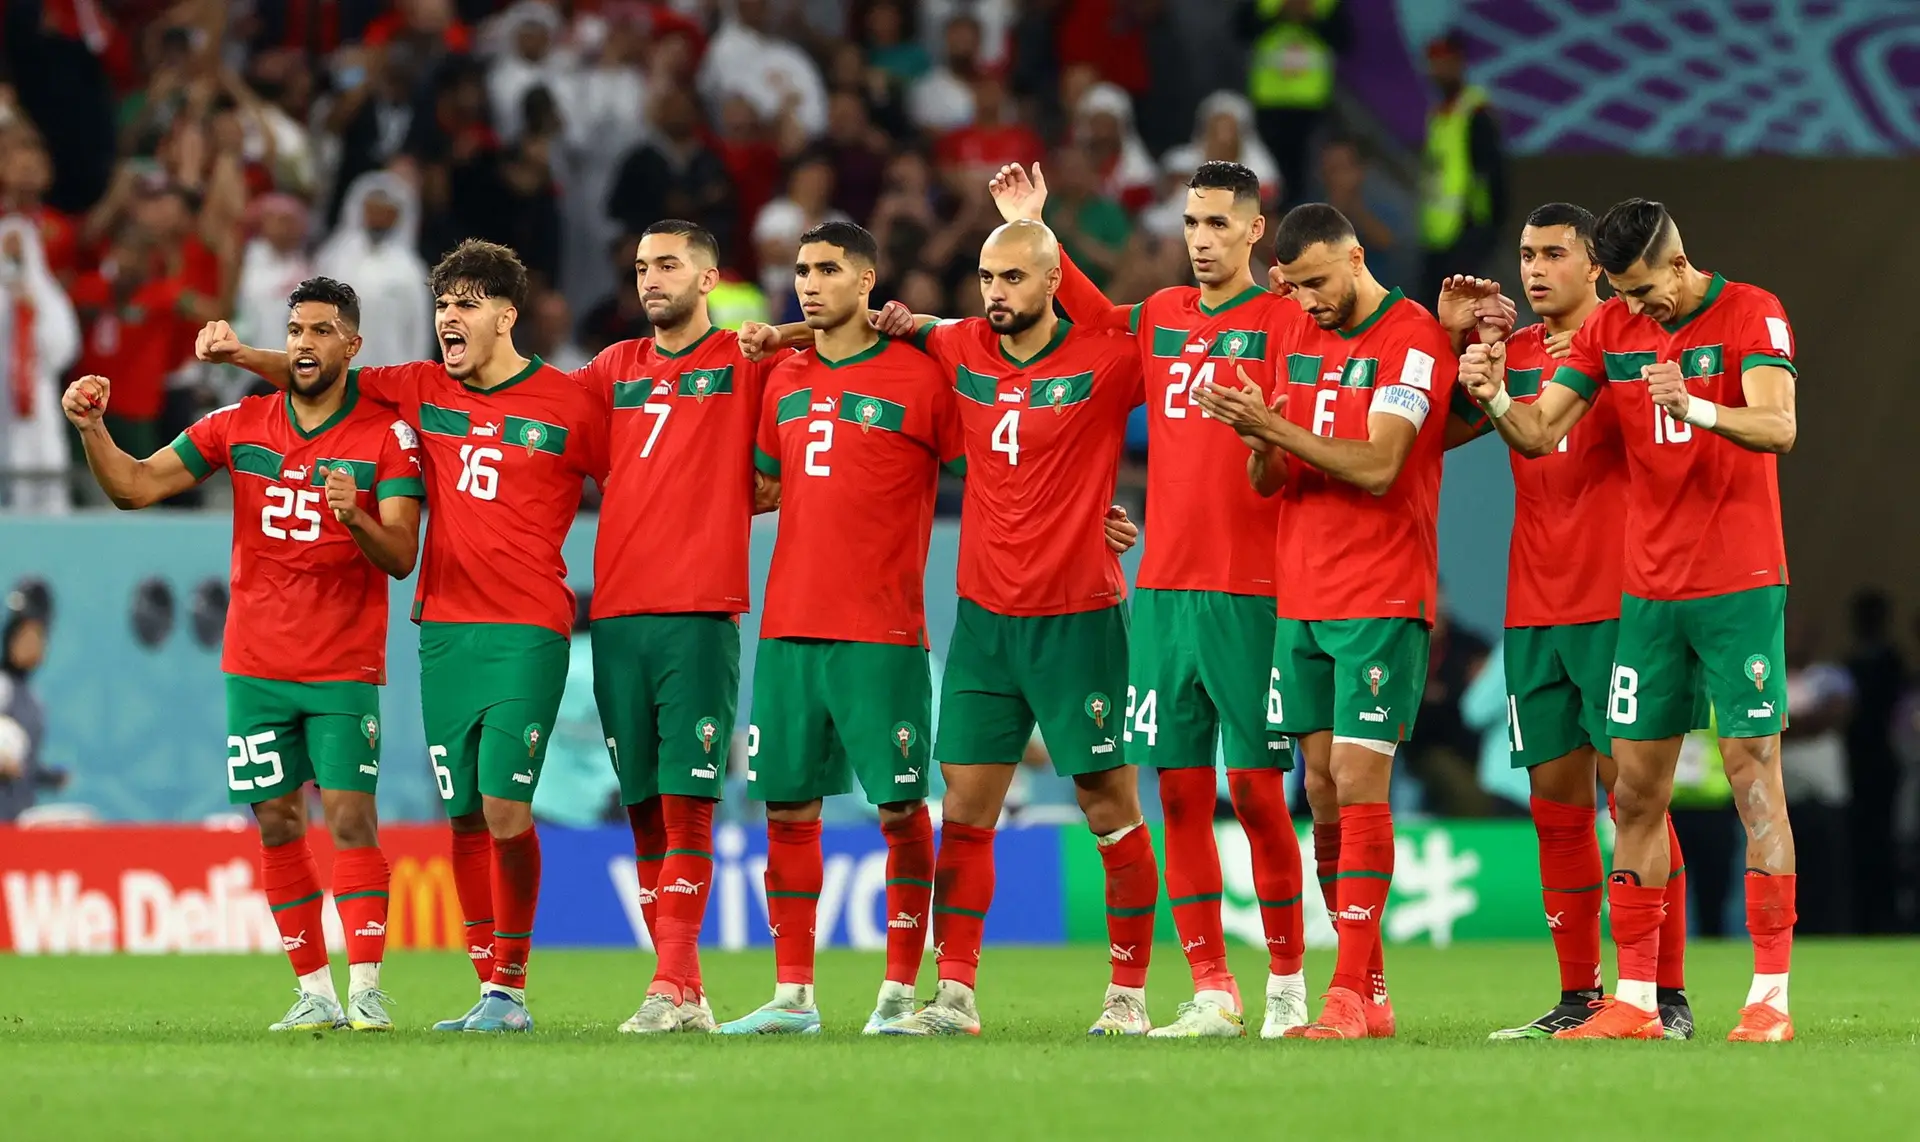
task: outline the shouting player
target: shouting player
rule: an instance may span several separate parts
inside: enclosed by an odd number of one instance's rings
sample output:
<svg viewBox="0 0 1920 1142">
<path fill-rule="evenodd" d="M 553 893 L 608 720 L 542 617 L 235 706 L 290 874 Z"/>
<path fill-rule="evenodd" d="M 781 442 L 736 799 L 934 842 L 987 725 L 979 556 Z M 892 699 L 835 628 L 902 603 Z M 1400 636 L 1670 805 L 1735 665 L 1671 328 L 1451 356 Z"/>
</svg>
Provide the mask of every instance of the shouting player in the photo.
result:
<svg viewBox="0 0 1920 1142">
<path fill-rule="evenodd" d="M 746 360 L 735 336 L 712 325 L 707 296 L 719 282 L 717 241 L 707 230 L 689 221 L 667 220 L 650 225 L 637 246 L 636 286 L 654 335 L 612 345 L 576 374 L 611 413 L 610 467 L 596 540 L 592 625 L 595 697 L 634 836 L 644 918 L 658 951 L 657 969 L 640 1008 L 619 1029 L 636 1033 L 713 1030 L 712 1015 L 704 1000 L 697 946 L 712 878 L 712 828 L 733 734 L 739 690 L 739 614 L 749 609 L 748 559 L 755 486 L 753 447 L 765 381 L 775 362 Z"/>
<path fill-rule="evenodd" d="M 871 234 L 850 222 L 827 222 L 803 233 L 795 264 L 795 287 L 815 346 L 773 369 L 761 411 L 755 461 L 762 474 L 778 482 L 779 524 L 755 660 L 749 750 L 749 795 L 766 804 L 769 843 L 765 890 L 778 970 L 772 1001 L 718 1029 L 723 1034 L 817 1033 L 821 1023 L 814 995 L 815 921 L 824 876 L 820 820 L 823 797 L 852 791 L 854 778 L 877 809 L 889 849 L 886 873 L 887 967 L 867 1033 L 912 1010 L 934 883 L 934 835 L 926 805 L 931 689 L 922 587 L 941 464 L 965 465 L 953 388 L 932 360 L 874 333 L 867 314 L 879 251 Z M 756 346 L 775 331 L 758 325 L 741 335 Z"/>
<path fill-rule="evenodd" d="M 388 408 L 365 399 L 348 364 L 360 347 L 358 298 L 347 285 L 316 277 L 301 283 L 290 296 L 285 354 L 307 365 L 286 393 L 250 397 L 209 414 L 144 461 L 117 448 L 102 421 L 111 393 L 107 377 L 85 376 L 68 388 L 62 406 L 80 433 L 91 472 L 118 508 L 140 509 L 185 491 L 221 467 L 232 473 L 234 521 L 231 590 L 222 653 L 228 723 L 227 784 L 231 803 L 251 805 L 261 835 L 263 886 L 298 982 L 299 999 L 273 1030 L 392 1030 L 379 980 L 386 924 L 390 867 L 378 846 L 375 797 L 380 755 L 379 686 L 384 685 L 389 576 L 403 580 L 414 568 L 424 487 L 415 433 Z M 322 927 L 322 890 L 307 840 L 304 784 L 316 782 L 335 847 L 333 891 L 346 936 L 351 988 L 344 1011 L 336 997 Z"/>
<path fill-rule="evenodd" d="M 1183 225 L 1197 286 L 1168 287 L 1135 306 L 1114 306 L 1062 251 L 1059 301 L 1083 327 L 1133 332 L 1148 391 L 1147 511 L 1157 536 L 1144 555 L 1136 577 L 1128 688 L 1122 735 L 1131 760 L 1157 768 L 1165 826 L 1167 891 L 1196 992 L 1173 1023 L 1152 1029 L 1152 1037 L 1232 1037 L 1244 1034 L 1240 995 L 1228 965 L 1221 916 L 1223 879 L 1214 832 L 1216 740 L 1226 763 L 1231 802 L 1248 838 L 1269 958 L 1262 1038 L 1276 1038 L 1307 1021 L 1299 844 L 1285 798 L 1284 773 L 1293 763 L 1287 743 L 1266 733 L 1264 711 L 1274 632 L 1274 538 L 1280 504 L 1247 485 L 1245 447 L 1212 425 L 1195 402 L 1195 386 L 1213 380 L 1216 370 L 1246 369 L 1268 391 L 1284 376 L 1285 346 L 1308 322 L 1297 303 L 1258 287 L 1249 264 L 1253 247 L 1265 233 L 1258 178 L 1239 163 L 1202 162 L 1190 180 Z M 1018 164 L 1002 168 L 991 188 L 1004 217 L 1039 220 L 1046 200 L 1045 176 L 1036 162 L 1030 178 Z"/>
<path fill-rule="evenodd" d="M 1125 337 L 1074 326 L 1053 313 L 1061 275 L 1058 242 L 1042 223 L 1022 220 L 994 230 L 980 254 L 979 281 L 987 317 L 946 323 L 920 316 L 901 323 L 902 307 L 891 307 L 882 324 L 892 333 L 906 332 L 945 369 L 958 394 L 969 462 L 960 533 L 957 618 L 944 674 L 936 753 L 947 785 L 934 902 L 934 935 L 940 980 L 932 1004 L 885 1025 L 887 1033 L 924 1035 L 980 1032 L 974 994 L 984 920 L 993 896 L 993 832 L 1017 764 L 1038 722 L 1056 773 L 1071 777 L 1105 868 L 1111 981 L 1090 1035 L 1136 1035 L 1150 1028 L 1144 997 L 1159 876 L 1138 799 L 1136 776 L 1118 743 L 1124 722 L 1115 698 L 1127 683 L 1125 579 L 1101 525 L 1115 487 L 1126 418 L 1142 397 L 1139 361 Z"/>
<path fill-rule="evenodd" d="M 435 1024 L 437 1030 L 491 1032 L 531 1030 L 524 989 L 540 876 L 540 851 L 530 806 L 565 682 L 574 609 L 561 550 L 587 478 L 601 478 L 606 466 L 606 416 L 593 394 L 565 374 L 515 351 L 511 333 L 529 290 L 525 268 L 508 247 L 469 239 L 443 258 L 430 275 L 442 361 L 353 370 L 363 394 L 395 404 L 419 434 L 432 502 L 414 608 L 420 631 L 422 715 L 437 784 L 451 822 L 455 881 L 482 996 L 466 1015 Z M 318 369 L 316 358 L 243 347 L 225 322 L 213 322 L 199 334 L 200 359 L 235 364 L 277 383 L 303 383 Z"/>
<path fill-rule="evenodd" d="M 1625 552 L 1624 513 L 1627 471 L 1616 411 L 1601 391 L 1592 413 L 1541 457 L 1510 451 L 1516 494 L 1504 639 L 1512 765 L 1528 769 L 1540 857 L 1544 908 L 1560 965 L 1561 999 L 1550 1011 L 1527 1024 L 1491 1033 L 1494 1040 L 1542 1038 L 1588 1021 L 1600 1008 L 1600 919 L 1605 874 L 1594 828 L 1596 778 L 1612 790 L 1615 772 L 1606 724 Z M 1581 325 L 1601 304 L 1594 287 L 1601 271 L 1590 255 L 1594 218 L 1572 203 L 1550 203 L 1531 212 L 1520 237 L 1520 272 L 1528 303 L 1542 321 L 1505 337 L 1510 393 L 1517 402 L 1537 399 Z M 1692 1020 L 1684 993 L 1685 885 L 1677 838 L 1668 825 L 1675 869 L 1669 879 L 1658 966 L 1659 1010 L 1667 1038 L 1691 1038 Z M 1469 278 L 1453 278 L 1440 297 L 1439 318 L 1459 344 L 1478 320 L 1474 311 L 1498 285 Z"/>
<path fill-rule="evenodd" d="M 1269 731 L 1291 736 L 1304 760 L 1318 859 L 1335 917 L 1339 940 L 1337 966 L 1318 1021 L 1287 1033 L 1313 1039 L 1390 1037 L 1395 1027 L 1384 984 L 1380 925 L 1395 859 L 1389 797 L 1393 753 L 1412 730 L 1427 674 L 1428 641 L 1437 593 L 1436 515 L 1448 416 L 1431 415 L 1434 391 L 1450 395 L 1456 360 L 1445 332 L 1423 307 L 1382 286 L 1370 273 L 1350 222 L 1330 205 L 1308 203 L 1287 213 L 1276 231 L 1277 273 L 1313 322 L 1289 355 L 1286 388 L 1272 399 L 1243 377 L 1239 386 L 1220 378 L 1199 387 L 1198 402 L 1254 448 L 1248 473 L 1257 490 L 1283 498 L 1275 570 L 1278 618 L 1267 708 Z"/>
<path fill-rule="evenodd" d="M 1787 987 L 1795 897 L 1794 851 L 1781 782 L 1779 736 L 1786 719 L 1786 684 L 1781 672 L 1786 575 L 1775 457 L 1791 449 L 1796 433 L 1792 335 L 1780 301 L 1764 290 L 1701 271 L 1688 259 L 1677 228 L 1661 203 L 1634 198 L 1613 206 L 1595 227 L 1594 254 L 1617 294 L 1582 323 L 1569 356 L 1532 403 L 1517 402 L 1508 387 L 1509 359 L 1503 345 L 1468 347 L 1460 377 L 1511 446 L 1534 455 L 1552 449 L 1592 407 L 1603 384 L 1617 411 L 1628 465 L 1624 591 L 1608 704 L 1608 730 L 1616 751 L 1618 836 L 1608 893 L 1621 976 L 1615 993 L 1596 1017 L 1558 1037 L 1662 1039 L 1657 969 L 1671 856 L 1664 822 L 1682 737 L 1694 722 L 1694 698 L 1703 681 L 1716 715 L 1724 767 L 1748 836 L 1747 917 L 1756 960 L 1753 983 L 1731 1040 L 1755 1042 L 1792 1039 Z"/>
</svg>

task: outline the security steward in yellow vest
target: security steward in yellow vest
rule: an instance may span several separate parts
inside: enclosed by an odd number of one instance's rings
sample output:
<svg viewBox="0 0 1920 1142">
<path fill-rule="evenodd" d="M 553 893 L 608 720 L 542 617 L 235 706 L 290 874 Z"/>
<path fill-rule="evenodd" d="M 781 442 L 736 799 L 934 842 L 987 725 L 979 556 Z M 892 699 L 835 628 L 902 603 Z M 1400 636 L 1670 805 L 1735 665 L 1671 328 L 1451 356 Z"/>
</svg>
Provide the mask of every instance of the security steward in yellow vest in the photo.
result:
<svg viewBox="0 0 1920 1142">
<path fill-rule="evenodd" d="M 1283 195 L 1287 205 L 1299 202 L 1308 178 L 1308 153 L 1313 134 L 1323 122 L 1332 102 L 1337 57 L 1348 49 L 1353 39 L 1351 15 L 1344 0 L 1241 0 L 1236 29 L 1242 42 L 1252 44 L 1247 94 L 1254 107 L 1256 130 L 1279 164 L 1285 183 Z"/>
<path fill-rule="evenodd" d="M 1443 279 L 1452 274 L 1488 274 L 1488 261 L 1496 251 L 1507 210 L 1508 192 L 1504 149 L 1486 92 L 1465 83 L 1464 43 L 1453 33 L 1428 45 L 1429 76 L 1440 94 L 1440 102 L 1429 112 L 1423 160 L 1420 219 L 1423 266 L 1421 297 L 1437 296 Z"/>
</svg>

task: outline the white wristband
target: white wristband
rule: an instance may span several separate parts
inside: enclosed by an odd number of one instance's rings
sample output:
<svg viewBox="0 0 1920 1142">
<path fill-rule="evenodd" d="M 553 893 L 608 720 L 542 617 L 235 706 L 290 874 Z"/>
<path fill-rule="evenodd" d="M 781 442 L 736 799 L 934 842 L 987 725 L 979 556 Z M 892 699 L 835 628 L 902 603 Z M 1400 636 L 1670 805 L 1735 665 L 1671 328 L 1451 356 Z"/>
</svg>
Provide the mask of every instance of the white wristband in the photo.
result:
<svg viewBox="0 0 1920 1142">
<path fill-rule="evenodd" d="M 1713 402 L 1696 395 L 1689 395 L 1688 407 L 1682 418 L 1688 424 L 1710 430 L 1717 424 L 1718 414 L 1718 406 Z"/>
<path fill-rule="evenodd" d="M 1504 416 L 1509 410 L 1514 402 L 1509 394 L 1504 388 L 1497 391 L 1494 397 L 1484 403 L 1483 407 L 1491 418 L 1498 419 Z"/>
</svg>

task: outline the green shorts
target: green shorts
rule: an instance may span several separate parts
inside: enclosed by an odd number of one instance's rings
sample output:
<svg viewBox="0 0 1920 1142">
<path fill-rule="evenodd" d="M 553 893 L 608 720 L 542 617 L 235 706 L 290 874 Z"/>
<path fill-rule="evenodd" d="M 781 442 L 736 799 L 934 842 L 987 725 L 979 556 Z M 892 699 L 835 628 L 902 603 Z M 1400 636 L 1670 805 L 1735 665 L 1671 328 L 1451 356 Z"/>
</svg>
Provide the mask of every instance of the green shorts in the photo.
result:
<svg viewBox="0 0 1920 1142">
<path fill-rule="evenodd" d="M 1217 738 L 1228 769 L 1292 768 L 1292 753 L 1285 739 L 1268 735 L 1264 716 L 1275 623 L 1274 599 L 1210 591 L 1141 589 L 1134 594 L 1128 689 L 1122 734 L 1129 763 L 1160 768 L 1213 767 Z"/>
<path fill-rule="evenodd" d="M 421 707 L 423 724 L 439 791 L 449 817 L 465 816 L 482 809 L 482 795 L 524 802 L 532 800 L 565 685 L 571 648 L 567 637 L 544 627 L 521 624 L 422 622 L 420 626 Z"/>
<path fill-rule="evenodd" d="M 919 646 L 839 641 L 773 638 L 760 641 L 756 654 L 748 748 L 748 791 L 754 801 L 803 803 L 852 791 L 856 776 L 870 803 L 880 805 L 923 800 L 929 795 L 926 731 L 931 719 L 931 677 L 927 651 Z"/>
<path fill-rule="evenodd" d="M 1787 723 L 1786 682 L 1784 672 L 1784 614 L 1786 587 L 1778 585 L 1690 600 L 1666 601 L 1624 596 L 1609 702 L 1609 733 L 1615 738 L 1637 741 L 1665 740 L 1697 728 L 1696 698 L 1703 691 L 1712 704 L 1720 737 L 1753 738 L 1779 734 Z"/>
<path fill-rule="evenodd" d="M 311 779 L 324 790 L 375 793 L 379 772 L 379 688 L 369 683 L 340 681 L 303 683 L 229 675 L 225 676 L 228 740 L 227 783 L 230 804 L 256 804 L 296 790 Z"/>
<path fill-rule="evenodd" d="M 1405 741 L 1411 734 L 1425 689 L 1430 632 L 1425 623 L 1413 618 L 1372 618 L 1305 621 L 1282 618 L 1277 620 L 1266 710 L 1268 733 L 1294 736 L 1330 730 L 1337 736 L 1379 741 Z"/>
<path fill-rule="evenodd" d="M 1037 722 L 1056 774 L 1067 776 L 1105 771 L 1127 763 L 1119 743 L 1122 716 L 1112 697 L 1125 691 L 1128 671 L 1128 612 L 1124 605 L 1058 616 L 1004 616 L 964 599 L 958 601 L 955 625 L 944 670 L 936 757 L 944 764 L 1015 764 L 1021 760 Z"/>
<path fill-rule="evenodd" d="M 1610 756 L 1612 744 L 1607 731 L 1607 706 L 1619 622 L 1612 619 L 1565 626 L 1507 628 L 1504 633 L 1504 667 L 1508 696 L 1508 723 L 1512 768 L 1531 768 L 1589 745 Z"/>
<path fill-rule="evenodd" d="M 595 620 L 591 627 L 595 700 L 625 805 L 635 805 L 661 793 L 720 800 L 732 739 L 739 693 L 740 630 L 735 616 L 718 614 L 625 615 Z"/>
</svg>

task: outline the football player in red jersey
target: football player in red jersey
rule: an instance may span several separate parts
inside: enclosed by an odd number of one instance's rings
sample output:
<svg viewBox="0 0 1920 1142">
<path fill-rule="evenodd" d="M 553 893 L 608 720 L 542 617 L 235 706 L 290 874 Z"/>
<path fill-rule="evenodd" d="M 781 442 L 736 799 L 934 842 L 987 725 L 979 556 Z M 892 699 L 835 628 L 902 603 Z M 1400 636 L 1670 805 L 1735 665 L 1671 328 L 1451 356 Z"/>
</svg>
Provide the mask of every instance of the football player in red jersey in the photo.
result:
<svg viewBox="0 0 1920 1142">
<path fill-rule="evenodd" d="M 1794 851 L 1782 786 L 1778 738 L 1787 714 L 1783 659 L 1786 570 L 1777 481 L 1777 455 L 1791 450 L 1796 436 L 1792 331 L 1779 300 L 1765 290 L 1702 271 L 1687 256 L 1677 227 L 1661 203 L 1632 198 L 1613 206 L 1595 227 L 1594 254 L 1618 295 L 1596 309 L 1575 334 L 1569 355 L 1533 403 L 1517 402 L 1507 387 L 1510 361 L 1503 345 L 1467 347 L 1460 378 L 1511 446 L 1533 456 L 1548 453 L 1596 404 L 1602 385 L 1618 413 L 1628 467 L 1624 593 L 1609 696 L 1608 731 L 1616 748 L 1618 839 L 1608 890 L 1621 980 L 1599 1015 L 1560 1037 L 1660 1039 L 1664 1036 L 1658 1005 L 1657 967 L 1672 856 L 1664 824 L 1682 737 L 1695 721 L 1695 697 L 1702 684 L 1713 703 L 1725 770 L 1748 834 L 1747 920 L 1754 947 L 1754 978 L 1732 1040 L 1769 1043 L 1793 1038 L 1787 995 L 1795 894 Z"/>
<path fill-rule="evenodd" d="M 391 408 L 363 398 L 349 364 L 360 344 L 358 299 L 349 286 L 319 277 L 301 283 L 290 296 L 285 352 L 316 364 L 285 393 L 252 397 L 210 413 L 144 461 L 116 447 L 102 421 L 111 395 L 107 377 L 85 376 L 68 388 L 62 407 L 81 435 L 90 469 L 117 507 L 136 510 L 176 495 L 224 467 L 233 475 L 232 593 L 222 650 L 229 727 L 227 781 L 230 802 L 250 805 L 261 831 L 263 887 L 298 981 L 299 999 L 273 1030 L 392 1030 L 380 979 L 390 869 L 378 846 L 375 799 L 380 753 L 379 686 L 384 684 L 389 578 L 404 578 L 414 569 L 424 485 L 416 436 Z M 323 892 L 307 842 L 304 785 L 317 782 L 336 849 L 332 887 L 347 940 L 351 989 L 343 1009 L 333 985 L 322 926 Z"/>
<path fill-rule="evenodd" d="M 445 256 L 430 275 L 443 360 L 353 371 L 363 392 L 393 403 L 422 437 L 423 464 L 435 509 L 429 514 L 414 611 L 421 628 L 422 714 L 438 786 L 451 823 L 456 890 L 470 931 L 469 954 L 481 979 L 481 999 L 466 1015 L 435 1024 L 442 1031 L 506 1032 L 531 1030 L 524 989 L 540 880 L 540 851 L 530 806 L 565 683 L 575 606 L 561 549 L 587 480 L 606 474 L 607 416 L 596 397 L 566 374 L 515 351 L 511 332 L 530 289 L 525 268 L 510 248 L 470 239 Z M 201 359 L 236 364 L 278 384 L 305 379 L 317 368 L 311 357 L 244 347 L 223 321 L 204 327 L 195 348 Z"/>
<path fill-rule="evenodd" d="M 1437 594 L 1437 505 L 1448 415 L 1432 415 L 1435 393 L 1449 401 L 1457 361 L 1446 333 L 1425 309 L 1372 278 L 1350 222 L 1329 205 L 1307 204 L 1287 213 L 1276 232 L 1277 273 L 1315 325 L 1291 346 L 1283 391 L 1271 397 L 1248 379 L 1201 385 L 1198 403 L 1254 449 L 1247 472 L 1256 489 L 1283 497 L 1275 569 L 1278 615 L 1267 711 L 1269 731 L 1290 735 L 1304 759 L 1317 855 L 1340 937 L 1336 969 L 1318 1021 L 1287 1033 L 1313 1039 L 1390 1037 L 1395 1025 L 1384 982 L 1380 925 L 1394 864 L 1393 826 L 1388 800 L 1393 755 L 1412 730 L 1427 675 L 1428 638 Z"/>
<path fill-rule="evenodd" d="M 1589 415 L 1543 457 L 1510 451 L 1517 500 L 1510 547 L 1504 657 L 1512 765 L 1528 770 L 1542 874 L 1543 903 L 1560 966 L 1561 1002 L 1528 1024 L 1493 1032 L 1494 1040 L 1542 1038 L 1583 1023 L 1600 1010 L 1600 926 L 1604 871 L 1594 827 L 1596 779 L 1612 790 L 1615 772 L 1606 722 L 1625 555 L 1624 510 L 1628 471 L 1616 411 L 1602 391 Z M 1496 328 L 1482 340 L 1506 340 L 1509 388 L 1516 401 L 1537 400 L 1581 325 L 1601 304 L 1594 287 L 1601 270 L 1590 254 L 1595 218 L 1576 204 L 1550 203 L 1533 210 L 1520 236 L 1520 274 L 1528 303 L 1542 321 L 1509 334 Z M 1667 1038 L 1691 1038 L 1693 1019 L 1683 990 L 1686 931 L 1685 872 L 1669 822 L 1674 871 L 1669 880 L 1658 962 L 1659 1009 Z M 1441 293 L 1437 314 L 1459 347 L 1481 321 L 1476 313 L 1498 294 L 1498 283 L 1455 276 Z M 1481 414 L 1478 430 L 1491 433 L 1492 423 Z"/>
<path fill-rule="evenodd" d="M 747 609 L 750 524 L 756 489 L 769 483 L 753 466 L 753 449 L 766 379 L 785 354 L 757 361 L 745 358 L 737 337 L 711 323 L 706 299 L 719 280 L 717 241 L 703 226 L 665 219 L 648 227 L 635 250 L 636 287 L 654 330 L 651 336 L 614 344 L 573 375 L 599 399 L 611 421 L 609 472 L 596 535 L 592 633 L 595 699 L 633 831 L 643 913 L 658 952 L 656 971 L 641 1006 L 619 1029 L 631 1033 L 704 1032 L 715 1026 L 701 986 L 698 941 L 712 877 L 712 830 L 736 719 L 739 685 L 739 614 Z"/>
</svg>

